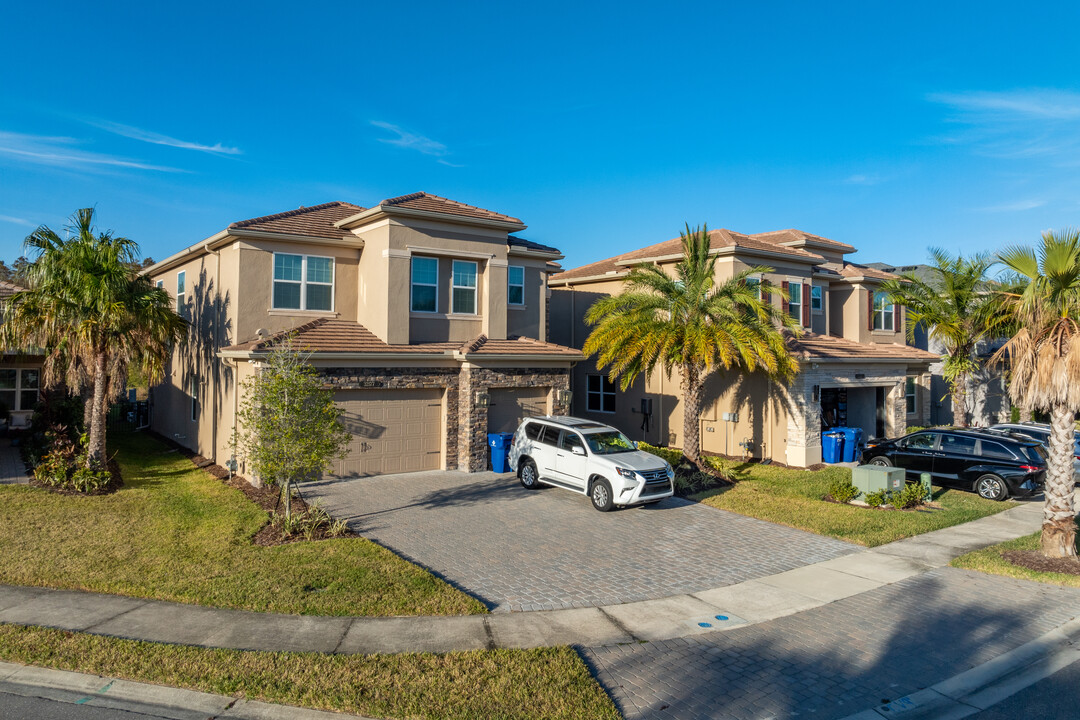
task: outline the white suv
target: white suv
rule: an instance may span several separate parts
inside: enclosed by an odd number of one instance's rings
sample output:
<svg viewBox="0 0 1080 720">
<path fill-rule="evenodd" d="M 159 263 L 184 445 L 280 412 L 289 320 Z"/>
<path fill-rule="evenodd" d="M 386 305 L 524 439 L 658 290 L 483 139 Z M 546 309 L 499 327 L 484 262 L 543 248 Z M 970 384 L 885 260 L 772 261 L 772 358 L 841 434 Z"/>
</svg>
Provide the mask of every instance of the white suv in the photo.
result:
<svg viewBox="0 0 1080 720">
<path fill-rule="evenodd" d="M 616 506 L 650 504 L 672 496 L 674 472 L 670 464 L 657 456 L 636 449 L 636 445 L 616 428 L 593 421 L 563 416 L 545 416 L 525 419 L 515 433 L 509 456 L 510 464 L 525 489 L 535 489 L 542 484 L 552 485 L 588 495 L 597 511 L 607 512 Z"/>
</svg>

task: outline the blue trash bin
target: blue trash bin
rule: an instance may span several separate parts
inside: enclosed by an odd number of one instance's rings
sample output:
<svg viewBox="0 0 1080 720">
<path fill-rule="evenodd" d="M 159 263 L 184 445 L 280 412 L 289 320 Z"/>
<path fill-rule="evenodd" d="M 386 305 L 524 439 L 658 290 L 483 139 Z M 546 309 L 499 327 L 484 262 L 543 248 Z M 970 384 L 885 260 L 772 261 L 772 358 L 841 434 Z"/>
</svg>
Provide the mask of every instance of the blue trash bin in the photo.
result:
<svg viewBox="0 0 1080 720">
<path fill-rule="evenodd" d="M 844 462 L 851 462 L 858 461 L 863 447 L 863 429 L 847 427 L 845 428 L 837 428 L 838 431 L 842 431 L 844 435 L 843 458 Z"/>
<path fill-rule="evenodd" d="M 492 470 L 497 473 L 504 473 L 510 471 L 509 460 L 509 451 L 515 433 L 492 433 L 488 435 L 488 440 Z"/>
<path fill-rule="evenodd" d="M 831 431 L 823 434 L 822 439 L 822 456 L 823 462 L 833 464 L 841 462 L 843 455 L 843 451 L 845 440 L 845 434 L 841 431 Z"/>
</svg>

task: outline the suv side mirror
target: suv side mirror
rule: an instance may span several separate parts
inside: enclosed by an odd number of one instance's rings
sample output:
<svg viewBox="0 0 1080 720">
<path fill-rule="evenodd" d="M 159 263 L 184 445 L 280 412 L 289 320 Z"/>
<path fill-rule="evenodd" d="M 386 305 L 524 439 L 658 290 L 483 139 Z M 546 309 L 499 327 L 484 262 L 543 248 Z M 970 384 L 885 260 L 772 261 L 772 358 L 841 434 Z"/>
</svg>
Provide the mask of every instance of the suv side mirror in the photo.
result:
<svg viewBox="0 0 1080 720">
<path fill-rule="evenodd" d="M 580 446 L 573 446 L 571 449 L 572 454 L 582 456 L 586 455 L 585 449 Z"/>
<path fill-rule="evenodd" d="M 638 441 L 632 441 L 632 444 L 635 450 L 639 448 L 639 444 Z"/>
</svg>

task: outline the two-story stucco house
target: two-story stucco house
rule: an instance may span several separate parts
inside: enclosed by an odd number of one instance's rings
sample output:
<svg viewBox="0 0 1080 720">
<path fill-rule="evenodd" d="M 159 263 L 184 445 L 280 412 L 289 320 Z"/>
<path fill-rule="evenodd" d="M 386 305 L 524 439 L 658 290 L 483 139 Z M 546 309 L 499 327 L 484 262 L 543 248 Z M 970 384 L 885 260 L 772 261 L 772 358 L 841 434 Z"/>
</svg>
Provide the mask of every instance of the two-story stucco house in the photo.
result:
<svg viewBox="0 0 1080 720">
<path fill-rule="evenodd" d="M 748 235 L 723 229 L 710 231 L 712 252 L 718 256 L 717 281 L 722 281 L 749 267 L 771 267 L 765 278 L 774 288 L 769 298 L 797 321 L 804 331 L 791 348 L 800 361 L 800 373 L 787 388 L 758 373 L 717 372 L 707 384 L 705 408 L 700 421 L 703 451 L 768 459 L 795 466 L 808 466 L 822 461 L 821 434 L 823 427 L 845 426 L 862 428 L 867 437 L 901 434 L 908 424 L 925 424 L 929 414 L 929 365 L 939 357 L 906 344 L 904 309 L 892 306 L 880 287 L 892 274 L 844 260 L 855 247 L 794 229 Z M 573 414 L 614 424 L 632 437 L 655 444 L 679 446 L 683 432 L 679 375 L 660 372 L 638 380 L 624 393 L 590 362 L 579 363 L 573 370 Z M 585 311 L 601 296 L 621 292 L 623 278 L 636 263 L 648 262 L 672 269 L 682 256 L 681 240 L 674 239 L 556 274 L 552 278 L 552 341 L 581 348 L 590 329 L 584 322 Z"/>
<path fill-rule="evenodd" d="M 9 412 L 9 427 L 20 428 L 29 427 L 34 410 L 39 401 L 42 388 L 42 369 L 44 358 L 42 350 L 4 348 L 0 358 L 0 402 Z M 0 281 L 0 315 L 8 298 L 26 289 L 10 282 Z"/>
<path fill-rule="evenodd" d="M 435 469 L 481 470 L 487 465 L 487 432 L 512 431 L 525 414 L 568 413 L 570 368 L 582 353 L 548 342 L 548 275 L 558 269 L 559 250 L 511 235 L 527 227 L 516 218 L 424 193 L 386 199 L 369 208 L 342 202 L 332 202 L 238 222 L 145 270 L 176 298 L 177 309 L 192 322 L 190 342 L 174 351 L 169 379 L 152 390 L 152 429 L 220 463 L 230 460 L 241 387 L 276 341 L 292 333 L 335 392 L 354 440 L 348 457 L 334 466 L 333 476 L 354 476 Z"/>
</svg>

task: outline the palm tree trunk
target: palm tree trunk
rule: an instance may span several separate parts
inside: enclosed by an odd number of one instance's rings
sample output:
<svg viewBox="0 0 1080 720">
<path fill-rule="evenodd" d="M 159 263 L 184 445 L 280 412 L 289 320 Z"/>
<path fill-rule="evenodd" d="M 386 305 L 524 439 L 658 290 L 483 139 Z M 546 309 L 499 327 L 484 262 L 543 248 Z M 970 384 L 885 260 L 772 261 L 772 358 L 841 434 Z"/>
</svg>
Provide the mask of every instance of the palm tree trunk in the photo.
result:
<svg viewBox="0 0 1080 720">
<path fill-rule="evenodd" d="M 90 466 L 99 466 L 103 464 L 106 452 L 105 441 L 107 366 L 107 352 L 101 351 L 95 357 L 93 396 L 91 402 L 91 410 L 88 447 L 88 461 Z"/>
<path fill-rule="evenodd" d="M 702 471 L 706 470 L 701 460 L 700 447 L 700 418 L 702 407 L 702 383 L 699 368 L 691 364 L 685 364 L 682 368 L 683 416 L 684 439 L 683 446 L 683 453 L 687 460 Z"/>
<path fill-rule="evenodd" d="M 953 425 L 962 428 L 967 427 L 967 375 L 965 374 L 955 378 L 952 387 L 952 403 Z"/>
<path fill-rule="evenodd" d="M 83 403 L 83 433 L 90 428 L 93 406 L 93 385 L 84 385 L 80 392 L 80 396 Z"/>
<path fill-rule="evenodd" d="M 1051 558 L 1076 556 L 1076 531 L 1073 492 L 1074 487 L 1073 470 L 1075 428 L 1073 414 L 1065 404 L 1058 404 L 1051 409 L 1051 431 L 1045 489 L 1044 517 L 1041 538 L 1041 548 L 1044 555 Z"/>
</svg>

